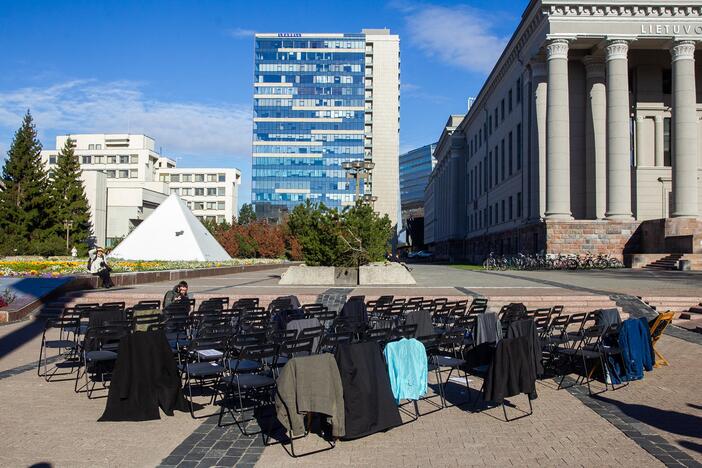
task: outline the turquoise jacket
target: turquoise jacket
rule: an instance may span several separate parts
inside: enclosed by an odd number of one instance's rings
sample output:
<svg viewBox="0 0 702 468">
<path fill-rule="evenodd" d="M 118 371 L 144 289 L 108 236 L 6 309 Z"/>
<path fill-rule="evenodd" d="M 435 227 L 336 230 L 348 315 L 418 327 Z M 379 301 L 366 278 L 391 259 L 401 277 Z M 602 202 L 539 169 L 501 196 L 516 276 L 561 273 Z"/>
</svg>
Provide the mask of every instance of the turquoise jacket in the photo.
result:
<svg viewBox="0 0 702 468">
<path fill-rule="evenodd" d="M 415 338 L 409 339 L 402 338 L 401 340 L 388 343 L 385 347 L 384 354 L 387 364 L 392 391 L 397 403 L 401 400 L 417 400 L 426 394 L 427 390 L 428 362 L 425 346 Z"/>
</svg>

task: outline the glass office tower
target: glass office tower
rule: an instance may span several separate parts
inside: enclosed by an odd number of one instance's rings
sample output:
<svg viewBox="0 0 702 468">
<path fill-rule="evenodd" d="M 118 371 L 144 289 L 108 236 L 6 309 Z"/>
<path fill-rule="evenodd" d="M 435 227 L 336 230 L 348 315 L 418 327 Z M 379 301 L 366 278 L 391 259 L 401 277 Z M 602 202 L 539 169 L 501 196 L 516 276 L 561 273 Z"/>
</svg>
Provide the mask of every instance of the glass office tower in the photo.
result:
<svg viewBox="0 0 702 468">
<path fill-rule="evenodd" d="M 255 58 L 252 199 L 259 217 L 278 218 L 283 210 L 291 211 L 293 207 L 307 199 L 337 208 L 353 204 L 355 191 L 354 180 L 348 180 L 341 166 L 343 161 L 364 160 L 364 114 L 365 34 L 257 34 L 255 38 Z"/>
</svg>

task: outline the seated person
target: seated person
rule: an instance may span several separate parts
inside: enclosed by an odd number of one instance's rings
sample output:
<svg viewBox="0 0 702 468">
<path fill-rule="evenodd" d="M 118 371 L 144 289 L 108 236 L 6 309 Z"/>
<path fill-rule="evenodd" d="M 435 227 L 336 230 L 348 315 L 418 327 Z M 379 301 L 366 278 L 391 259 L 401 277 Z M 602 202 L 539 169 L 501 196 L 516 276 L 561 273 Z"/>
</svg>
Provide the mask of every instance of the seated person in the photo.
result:
<svg viewBox="0 0 702 468">
<path fill-rule="evenodd" d="M 165 308 L 174 303 L 183 302 L 187 302 L 192 298 L 188 292 L 188 283 L 185 281 L 180 281 L 174 288 L 166 292 L 163 302 L 163 307 Z"/>
</svg>

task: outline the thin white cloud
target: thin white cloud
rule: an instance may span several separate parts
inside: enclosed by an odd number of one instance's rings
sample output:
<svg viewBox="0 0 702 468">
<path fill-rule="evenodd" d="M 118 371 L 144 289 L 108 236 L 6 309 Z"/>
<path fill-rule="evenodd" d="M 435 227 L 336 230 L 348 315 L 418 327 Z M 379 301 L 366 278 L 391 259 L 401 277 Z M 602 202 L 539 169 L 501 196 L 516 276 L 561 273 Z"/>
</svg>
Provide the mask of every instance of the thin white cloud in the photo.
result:
<svg viewBox="0 0 702 468">
<path fill-rule="evenodd" d="M 254 30 L 238 27 L 234 28 L 226 29 L 226 34 L 232 37 L 239 38 L 252 38 L 255 33 Z"/>
<path fill-rule="evenodd" d="M 92 80 L 75 80 L 43 88 L 29 87 L 0 93 L 0 128 L 4 127 L 9 137 L 21 123 L 23 114 L 30 108 L 45 147 L 53 148 L 54 142 L 45 140 L 45 135 L 72 133 L 102 133 L 119 132 L 144 133 L 156 139 L 157 145 L 165 147 L 164 154 L 229 155 L 243 161 L 251 154 L 251 111 L 249 106 L 222 103 L 212 104 L 193 102 L 180 102 L 151 99 L 144 95 L 141 84 L 127 81 L 99 82 Z"/>
<path fill-rule="evenodd" d="M 401 97 L 414 99 L 426 101 L 437 104 L 446 103 L 452 100 L 448 97 L 443 95 L 427 92 L 420 86 L 413 83 L 407 83 L 403 82 L 401 85 Z"/>
<path fill-rule="evenodd" d="M 457 66 L 472 72 L 486 73 L 490 71 L 508 41 L 508 37 L 504 37 L 495 32 L 496 26 L 493 13 L 465 6 L 446 7 L 434 5 L 419 5 L 412 7 L 403 2 L 398 9 L 404 13 L 407 25 L 409 40 L 426 54 L 448 64 Z"/>
</svg>

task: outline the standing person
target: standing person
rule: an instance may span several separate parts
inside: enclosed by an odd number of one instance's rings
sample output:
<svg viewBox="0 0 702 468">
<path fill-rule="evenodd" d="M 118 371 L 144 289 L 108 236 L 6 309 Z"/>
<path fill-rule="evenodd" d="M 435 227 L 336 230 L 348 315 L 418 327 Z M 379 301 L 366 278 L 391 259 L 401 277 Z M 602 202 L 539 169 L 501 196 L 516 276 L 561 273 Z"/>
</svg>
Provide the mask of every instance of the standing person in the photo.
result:
<svg viewBox="0 0 702 468">
<path fill-rule="evenodd" d="M 174 288 L 166 292 L 163 302 L 163 306 L 164 308 L 173 303 L 184 301 L 188 301 L 191 299 L 191 295 L 188 292 L 188 283 L 185 281 L 180 281 Z"/>
<path fill-rule="evenodd" d="M 89 252 L 88 268 L 91 274 L 99 276 L 102 282 L 103 287 L 110 288 L 114 286 L 110 276 L 111 269 L 107 263 L 105 255 L 104 249 L 100 247 L 93 248 Z"/>
</svg>

